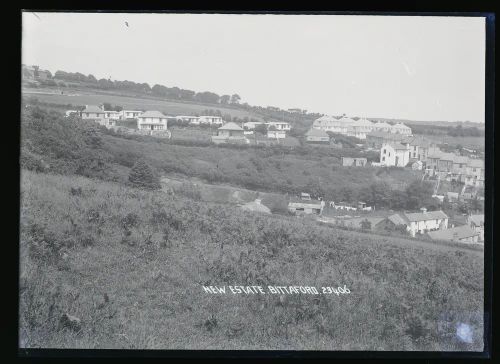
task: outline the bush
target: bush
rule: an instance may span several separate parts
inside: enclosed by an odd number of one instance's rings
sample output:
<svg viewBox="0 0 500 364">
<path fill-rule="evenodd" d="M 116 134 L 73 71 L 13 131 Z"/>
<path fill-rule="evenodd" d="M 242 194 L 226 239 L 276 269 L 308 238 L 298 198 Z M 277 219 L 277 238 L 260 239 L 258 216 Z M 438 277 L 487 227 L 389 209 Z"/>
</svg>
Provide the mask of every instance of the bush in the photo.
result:
<svg viewBox="0 0 500 364">
<path fill-rule="evenodd" d="M 160 181 L 150 166 L 143 160 L 139 159 L 134 165 L 131 170 L 129 174 L 128 181 L 130 185 L 136 187 L 140 188 L 153 190 L 162 188 L 161 187 Z"/>
</svg>

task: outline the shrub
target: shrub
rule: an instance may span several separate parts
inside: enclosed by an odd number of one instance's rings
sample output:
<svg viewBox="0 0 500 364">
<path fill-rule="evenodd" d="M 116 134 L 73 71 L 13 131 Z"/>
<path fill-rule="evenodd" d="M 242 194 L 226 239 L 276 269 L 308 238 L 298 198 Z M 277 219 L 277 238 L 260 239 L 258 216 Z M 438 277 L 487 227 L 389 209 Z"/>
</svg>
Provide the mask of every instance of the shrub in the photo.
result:
<svg viewBox="0 0 500 364">
<path fill-rule="evenodd" d="M 129 174 L 128 180 L 130 185 L 135 187 L 152 190 L 159 189 L 161 188 L 160 180 L 155 174 L 151 167 L 143 160 L 139 159 L 134 165 L 131 170 Z"/>
</svg>

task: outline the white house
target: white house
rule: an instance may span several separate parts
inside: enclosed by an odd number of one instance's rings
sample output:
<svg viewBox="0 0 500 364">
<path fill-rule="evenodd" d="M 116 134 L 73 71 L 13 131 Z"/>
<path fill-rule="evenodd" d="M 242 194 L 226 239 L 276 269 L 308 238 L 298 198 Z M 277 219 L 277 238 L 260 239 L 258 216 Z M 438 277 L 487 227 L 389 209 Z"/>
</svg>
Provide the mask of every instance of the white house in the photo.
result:
<svg viewBox="0 0 500 364">
<path fill-rule="evenodd" d="M 114 111 L 105 111 L 105 118 L 109 119 L 118 120 L 120 119 L 120 112 Z"/>
<path fill-rule="evenodd" d="M 420 213 L 409 213 L 395 214 L 388 217 L 389 221 L 396 225 L 405 225 L 407 230 L 413 238 L 418 234 L 424 234 L 430 231 L 440 230 L 448 228 L 448 216 L 441 210 L 428 212 L 426 208 L 422 208 Z"/>
<path fill-rule="evenodd" d="M 105 117 L 108 112 L 103 110 L 103 106 L 90 105 L 86 105 L 85 109 L 80 113 L 82 119 L 87 120 L 92 120 L 108 128 L 116 126 L 116 119 Z"/>
<path fill-rule="evenodd" d="M 381 165 L 388 166 L 405 167 L 409 162 L 410 157 L 410 153 L 407 147 L 399 143 L 383 143 L 381 148 L 380 155 L 380 161 Z"/>
<path fill-rule="evenodd" d="M 282 139 L 286 138 L 286 132 L 283 130 L 268 130 L 267 133 L 267 137 L 271 139 Z"/>
<path fill-rule="evenodd" d="M 179 115 L 181 116 L 176 116 L 177 121 L 180 121 L 187 122 L 191 125 L 200 125 L 200 122 L 199 117 L 195 116 L 189 116 Z"/>
<path fill-rule="evenodd" d="M 273 127 L 277 129 L 275 130 L 285 131 L 289 131 L 291 130 L 291 126 L 289 123 L 285 122 L 270 122 L 265 124 L 269 125 L 268 126 L 268 128 Z"/>
<path fill-rule="evenodd" d="M 446 240 L 465 243 L 477 243 L 479 240 L 479 234 L 472 229 L 466 225 L 461 225 L 463 226 L 458 226 L 447 229 L 439 230 L 435 231 L 431 231 L 427 233 L 430 238 L 434 240 Z"/>
<path fill-rule="evenodd" d="M 105 117 L 105 111 L 104 111 L 102 106 L 92 105 L 86 105 L 84 110 L 81 111 L 81 118 L 84 119 L 104 119 Z"/>
<path fill-rule="evenodd" d="M 398 124 L 393 125 L 390 130 L 391 133 L 394 133 L 406 135 L 412 135 L 412 129 L 407 126 L 401 123 L 396 123 Z"/>
<path fill-rule="evenodd" d="M 249 130 L 254 130 L 257 125 L 261 125 L 266 123 L 263 122 L 245 122 L 243 125 L 244 129 Z"/>
<path fill-rule="evenodd" d="M 201 116 L 198 118 L 199 124 L 208 125 L 218 125 L 222 126 L 224 123 L 222 119 L 222 117 L 216 116 Z"/>
<path fill-rule="evenodd" d="M 137 116 L 137 125 L 139 130 L 167 130 L 167 119 L 169 118 L 162 113 L 158 111 L 147 111 Z"/>
<path fill-rule="evenodd" d="M 68 110 L 65 112 L 65 116 L 68 117 L 72 115 L 78 115 L 81 113 L 77 110 Z"/>
<path fill-rule="evenodd" d="M 474 215 L 472 214 L 467 217 L 467 225 L 471 228 L 477 233 L 478 233 L 478 240 L 480 241 L 484 241 L 484 214 L 476 214 Z"/>
<path fill-rule="evenodd" d="M 392 125 L 389 124 L 385 122 L 378 122 L 373 125 L 373 131 L 381 132 L 385 132 L 387 133 L 391 132 Z"/>
<path fill-rule="evenodd" d="M 136 119 L 139 115 L 143 113 L 143 111 L 135 110 L 122 110 L 119 114 L 119 118 L 123 120 L 130 119 Z"/>
</svg>

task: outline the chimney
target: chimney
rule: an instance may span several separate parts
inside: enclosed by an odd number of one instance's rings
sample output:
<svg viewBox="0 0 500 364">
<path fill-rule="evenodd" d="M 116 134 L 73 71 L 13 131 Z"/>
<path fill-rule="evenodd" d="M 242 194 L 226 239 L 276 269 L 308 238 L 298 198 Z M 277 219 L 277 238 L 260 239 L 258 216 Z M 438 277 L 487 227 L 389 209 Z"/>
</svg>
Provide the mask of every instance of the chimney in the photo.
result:
<svg viewBox="0 0 500 364">
<path fill-rule="evenodd" d="M 420 210 L 423 212 L 421 213 L 426 213 L 427 211 L 428 210 L 424 207 L 423 206 Z"/>
</svg>

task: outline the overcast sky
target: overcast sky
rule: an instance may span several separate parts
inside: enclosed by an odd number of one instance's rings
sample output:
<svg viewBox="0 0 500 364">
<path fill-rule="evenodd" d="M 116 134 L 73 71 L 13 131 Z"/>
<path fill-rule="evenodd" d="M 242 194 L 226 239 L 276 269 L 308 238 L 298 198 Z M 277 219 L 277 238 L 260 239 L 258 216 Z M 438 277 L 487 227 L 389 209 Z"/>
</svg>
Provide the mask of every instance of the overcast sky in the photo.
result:
<svg viewBox="0 0 500 364">
<path fill-rule="evenodd" d="M 439 17 L 260 15 L 160 14 L 109 14 L 23 13 L 23 63 L 37 65 L 52 72 L 59 70 L 92 74 L 96 77 L 173 86 L 198 91 L 212 91 L 221 95 L 238 93 L 244 102 L 254 105 L 305 109 L 309 111 L 337 115 L 344 113 L 351 116 L 400 118 L 418 120 L 436 120 L 484 122 L 485 52 L 485 18 Z"/>
</svg>

